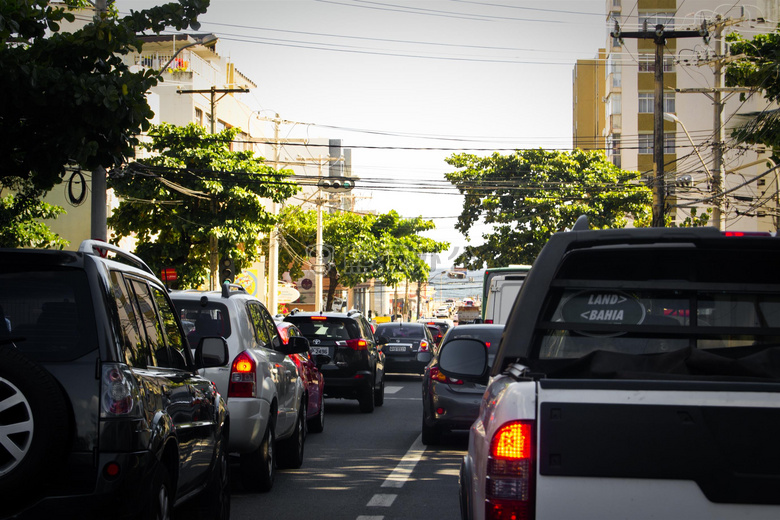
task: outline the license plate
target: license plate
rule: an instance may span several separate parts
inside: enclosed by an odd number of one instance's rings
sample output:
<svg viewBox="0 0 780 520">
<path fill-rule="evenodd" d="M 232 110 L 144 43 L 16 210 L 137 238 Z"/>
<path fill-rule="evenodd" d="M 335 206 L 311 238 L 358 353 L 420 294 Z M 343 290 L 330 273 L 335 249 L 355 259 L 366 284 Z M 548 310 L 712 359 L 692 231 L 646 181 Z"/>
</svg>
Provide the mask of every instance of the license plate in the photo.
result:
<svg viewBox="0 0 780 520">
<path fill-rule="evenodd" d="M 310 347 L 310 353 L 313 355 L 328 355 L 328 347 Z"/>
<path fill-rule="evenodd" d="M 391 352 L 404 352 L 406 351 L 406 347 L 404 346 L 391 346 L 387 349 Z"/>
</svg>

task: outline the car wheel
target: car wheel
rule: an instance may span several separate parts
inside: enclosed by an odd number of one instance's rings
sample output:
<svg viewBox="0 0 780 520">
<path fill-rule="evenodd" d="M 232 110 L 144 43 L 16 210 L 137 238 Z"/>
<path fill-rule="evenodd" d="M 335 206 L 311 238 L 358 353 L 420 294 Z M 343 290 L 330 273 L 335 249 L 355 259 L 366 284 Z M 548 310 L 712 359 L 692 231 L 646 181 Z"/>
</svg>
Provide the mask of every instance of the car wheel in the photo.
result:
<svg viewBox="0 0 780 520">
<path fill-rule="evenodd" d="M 441 430 L 434 426 L 428 426 L 423 418 L 422 425 L 422 443 L 426 445 L 436 445 L 441 443 L 441 437 L 442 435 Z"/>
<path fill-rule="evenodd" d="M 384 393 L 385 387 L 384 378 L 382 378 L 379 389 L 375 389 L 374 401 L 376 407 L 381 407 L 384 403 Z"/>
<path fill-rule="evenodd" d="M 280 443 L 278 457 L 278 464 L 280 468 L 288 468 L 293 469 L 300 468 L 303 462 L 305 440 L 306 434 L 306 407 L 305 403 L 301 403 L 298 416 L 297 417 L 293 433 L 290 438 L 286 439 Z"/>
<path fill-rule="evenodd" d="M 240 460 L 240 469 L 243 483 L 245 487 L 251 491 L 262 492 L 267 492 L 272 488 L 274 480 L 276 464 L 275 455 L 275 436 L 273 426 L 270 421 L 267 425 L 263 440 L 256 450 L 250 453 L 242 454 Z"/>
<path fill-rule="evenodd" d="M 375 394 L 373 384 L 365 389 L 362 393 L 358 400 L 359 400 L 360 411 L 363 413 L 373 413 L 375 406 Z"/>
<path fill-rule="evenodd" d="M 309 431 L 315 433 L 320 433 L 324 430 L 325 414 L 325 404 L 324 399 L 321 398 L 320 403 L 319 412 L 317 416 L 312 418 L 307 422 Z"/>
<path fill-rule="evenodd" d="M 229 459 L 227 451 L 228 438 L 223 434 L 216 448 L 216 457 L 208 486 L 201 494 L 187 515 L 201 520 L 230 520 L 230 476 Z"/>
<path fill-rule="evenodd" d="M 144 511 L 138 520 L 170 520 L 172 517 L 173 498 L 172 493 L 172 483 L 170 475 L 167 469 L 162 463 L 158 463 L 152 478 L 151 492 Z"/>
<path fill-rule="evenodd" d="M 0 346 L 0 408 L 3 412 L 2 428 L 0 432 L 0 487 L 3 491 L 3 499 L 0 503 L 0 516 L 5 516 L 4 509 L 17 507 L 22 500 L 34 499 L 36 494 L 44 490 L 48 480 L 57 475 L 63 467 L 67 456 L 71 430 L 66 400 L 55 378 L 46 370 L 10 345 Z"/>
</svg>

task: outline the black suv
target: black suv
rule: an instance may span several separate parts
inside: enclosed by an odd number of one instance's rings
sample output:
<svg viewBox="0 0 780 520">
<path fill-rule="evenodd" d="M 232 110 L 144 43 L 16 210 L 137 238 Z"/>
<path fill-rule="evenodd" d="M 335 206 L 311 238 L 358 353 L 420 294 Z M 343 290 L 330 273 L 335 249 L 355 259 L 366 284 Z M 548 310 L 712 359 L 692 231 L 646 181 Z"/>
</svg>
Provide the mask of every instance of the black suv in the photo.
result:
<svg viewBox="0 0 780 520">
<path fill-rule="evenodd" d="M 173 506 L 187 501 L 202 518 L 227 520 L 231 509 L 227 449 L 229 425 L 226 404 L 212 382 L 198 375 L 197 368 L 224 365 L 229 354 L 223 338 L 204 338 L 192 352 L 166 289 L 141 259 L 116 247 L 98 241 L 85 241 L 77 252 L 12 249 L 0 249 L 0 490 L 0 517 L 25 518 L 170 518 Z"/>
<path fill-rule="evenodd" d="M 320 313 L 304 312 L 293 312 L 284 319 L 296 325 L 309 341 L 311 354 L 317 360 L 316 356 L 327 356 L 328 362 L 318 366 L 324 378 L 324 393 L 326 397 L 358 399 L 361 412 L 368 413 L 373 412 L 375 406 L 382 406 L 384 399 L 384 373 L 385 355 L 382 351 L 382 345 L 387 344 L 387 338 L 375 337 L 371 326 L 364 316 L 357 311 L 345 313 L 324 312 Z"/>
</svg>

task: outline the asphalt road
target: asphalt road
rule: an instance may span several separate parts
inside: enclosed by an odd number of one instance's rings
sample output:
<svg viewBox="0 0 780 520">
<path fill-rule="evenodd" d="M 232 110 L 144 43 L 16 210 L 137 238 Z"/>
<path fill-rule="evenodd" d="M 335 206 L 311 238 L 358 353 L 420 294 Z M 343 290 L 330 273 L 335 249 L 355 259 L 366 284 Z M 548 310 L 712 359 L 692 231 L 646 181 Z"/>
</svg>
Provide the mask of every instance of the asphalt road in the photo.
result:
<svg viewBox="0 0 780 520">
<path fill-rule="evenodd" d="M 235 464 L 233 470 L 231 519 L 338 520 L 451 520 L 460 518 L 458 499 L 458 473 L 460 462 L 466 450 L 467 435 L 458 433 L 446 438 L 442 446 L 426 447 L 420 441 L 420 431 L 422 411 L 420 376 L 389 375 L 386 385 L 385 404 L 370 414 L 360 413 L 356 400 L 325 399 L 326 416 L 324 433 L 309 434 L 306 441 L 304 463 L 301 469 L 278 471 L 273 489 L 269 493 L 257 494 L 248 492 L 243 488 Z"/>
</svg>

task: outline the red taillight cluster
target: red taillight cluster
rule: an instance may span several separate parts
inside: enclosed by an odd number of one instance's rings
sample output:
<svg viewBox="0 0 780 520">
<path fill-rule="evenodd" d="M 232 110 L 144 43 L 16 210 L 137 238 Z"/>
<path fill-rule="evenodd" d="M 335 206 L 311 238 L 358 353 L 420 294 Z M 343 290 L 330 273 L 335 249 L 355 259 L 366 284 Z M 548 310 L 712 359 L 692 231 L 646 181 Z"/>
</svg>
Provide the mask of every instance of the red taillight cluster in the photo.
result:
<svg viewBox="0 0 780 520">
<path fill-rule="evenodd" d="M 350 339 L 346 340 L 346 344 L 350 349 L 358 351 L 364 350 L 368 350 L 368 343 L 365 339 L 359 338 L 354 339 Z"/>
<path fill-rule="evenodd" d="M 441 372 L 437 366 L 434 366 L 429 369 L 429 374 L 431 379 L 442 383 L 456 385 L 463 385 L 464 383 L 462 380 L 452 379 L 447 376 Z"/>
<path fill-rule="evenodd" d="M 421 340 L 418 352 L 427 352 L 429 349 L 429 345 L 427 341 L 423 340 Z"/>
<path fill-rule="evenodd" d="M 533 438 L 535 421 L 514 421 L 505 424 L 493 435 L 488 463 L 485 493 L 485 518 L 489 520 L 531 520 L 534 516 L 533 488 L 535 471 L 533 461 L 534 449 Z"/>
<path fill-rule="evenodd" d="M 107 364 L 103 364 L 101 385 L 102 387 L 101 394 L 102 416 L 107 417 L 122 415 L 129 415 L 134 412 L 139 392 L 134 380 L 126 367 L 118 364 Z"/>
<path fill-rule="evenodd" d="M 256 362 L 247 351 L 243 351 L 234 359 L 231 370 L 228 394 L 228 398 L 233 397 L 256 397 Z"/>
</svg>

